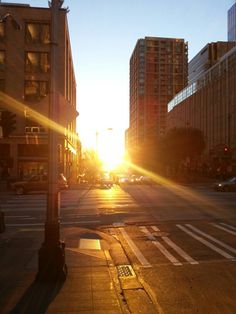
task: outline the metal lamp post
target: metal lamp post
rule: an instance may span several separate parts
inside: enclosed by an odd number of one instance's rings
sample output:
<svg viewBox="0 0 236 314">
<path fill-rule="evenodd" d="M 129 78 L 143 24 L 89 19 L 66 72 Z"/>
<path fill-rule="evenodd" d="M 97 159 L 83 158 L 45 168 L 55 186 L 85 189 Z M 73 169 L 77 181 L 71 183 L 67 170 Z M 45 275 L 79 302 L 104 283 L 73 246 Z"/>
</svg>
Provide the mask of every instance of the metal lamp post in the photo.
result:
<svg viewBox="0 0 236 314">
<path fill-rule="evenodd" d="M 60 198 L 60 194 L 58 191 L 57 180 L 58 182 L 58 167 L 57 150 L 59 137 L 57 131 L 53 129 L 49 129 L 49 143 L 48 166 L 48 183 L 47 206 L 47 210 L 45 226 L 45 237 L 41 247 L 39 250 L 39 264 L 38 273 L 36 278 L 40 280 L 56 280 L 60 279 L 64 280 L 66 277 L 65 250 L 65 243 L 60 240 L 59 202 Z M 59 63 L 57 51 L 58 44 L 59 22 L 59 12 L 63 2 L 62 0 L 53 0 L 49 3 L 51 10 L 51 87 L 49 115 L 49 119 L 55 122 L 58 122 L 58 113 L 59 97 L 57 87 L 57 64 Z"/>
</svg>

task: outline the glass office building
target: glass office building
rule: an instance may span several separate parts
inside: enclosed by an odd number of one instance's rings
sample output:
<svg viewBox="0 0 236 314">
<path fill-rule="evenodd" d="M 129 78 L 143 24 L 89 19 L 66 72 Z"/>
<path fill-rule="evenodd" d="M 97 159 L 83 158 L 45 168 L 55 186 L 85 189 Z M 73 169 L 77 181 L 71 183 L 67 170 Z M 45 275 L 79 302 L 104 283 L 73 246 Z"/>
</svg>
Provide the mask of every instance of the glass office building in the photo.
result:
<svg viewBox="0 0 236 314">
<path fill-rule="evenodd" d="M 235 3 L 228 11 L 228 41 L 236 41 L 236 1 Z"/>
</svg>

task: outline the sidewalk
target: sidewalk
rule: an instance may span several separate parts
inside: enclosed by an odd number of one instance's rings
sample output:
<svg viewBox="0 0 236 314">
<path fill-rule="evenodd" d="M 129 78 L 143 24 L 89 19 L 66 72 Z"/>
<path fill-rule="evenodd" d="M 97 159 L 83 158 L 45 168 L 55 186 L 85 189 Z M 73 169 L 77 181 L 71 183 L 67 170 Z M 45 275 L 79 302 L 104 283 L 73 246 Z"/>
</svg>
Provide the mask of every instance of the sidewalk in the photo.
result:
<svg viewBox="0 0 236 314">
<path fill-rule="evenodd" d="M 117 264 L 128 264 L 127 259 L 122 249 L 117 241 L 109 235 L 92 230 L 73 227 L 62 229 L 61 233 L 66 245 L 66 262 L 68 269 L 68 274 L 65 282 L 56 285 L 54 284 L 39 283 L 34 281 L 37 270 L 37 266 L 38 250 L 41 245 L 43 237 L 43 228 L 21 229 L 9 229 L 4 233 L 0 235 L 0 313 L 29 314 L 49 313 L 50 314 L 58 313 L 109 314 L 134 313 L 152 314 L 157 313 L 153 308 L 153 304 L 144 292 L 139 283 L 137 286 L 137 279 L 132 278 L 136 283 L 133 290 L 123 287 L 117 273 Z M 109 251 L 113 255 L 114 259 L 112 260 Z M 123 288 L 127 289 L 124 293 Z M 129 309 L 128 303 L 131 304 Z M 139 298 L 142 294 L 143 298 Z"/>
</svg>

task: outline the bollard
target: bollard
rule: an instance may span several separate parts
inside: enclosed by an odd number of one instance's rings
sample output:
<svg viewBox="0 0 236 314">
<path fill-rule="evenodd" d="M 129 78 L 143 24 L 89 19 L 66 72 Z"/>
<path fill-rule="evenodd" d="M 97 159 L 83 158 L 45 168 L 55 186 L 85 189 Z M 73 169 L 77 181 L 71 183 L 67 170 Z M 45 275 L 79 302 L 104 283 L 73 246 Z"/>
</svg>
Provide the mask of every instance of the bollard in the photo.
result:
<svg viewBox="0 0 236 314">
<path fill-rule="evenodd" d="M 4 212 L 0 211 L 0 233 L 4 232 L 5 230 L 5 221 Z"/>
</svg>

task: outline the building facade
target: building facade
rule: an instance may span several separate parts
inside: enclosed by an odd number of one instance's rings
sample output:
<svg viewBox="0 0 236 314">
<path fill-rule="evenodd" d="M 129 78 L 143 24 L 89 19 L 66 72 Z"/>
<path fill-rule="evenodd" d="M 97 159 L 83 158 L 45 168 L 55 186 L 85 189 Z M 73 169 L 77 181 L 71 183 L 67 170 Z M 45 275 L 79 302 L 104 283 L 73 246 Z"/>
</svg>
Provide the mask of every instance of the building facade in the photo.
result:
<svg viewBox="0 0 236 314">
<path fill-rule="evenodd" d="M 168 105 L 168 128 L 181 127 L 193 127 L 202 130 L 206 141 L 206 155 L 209 156 L 213 154 L 217 157 L 222 157 L 226 152 L 236 163 L 236 74 L 236 47 L 234 47 L 219 60 L 214 66 L 204 73 L 194 82 L 188 86 L 175 96 L 173 100 Z"/>
<path fill-rule="evenodd" d="M 53 121 L 48 121 L 50 109 L 50 94 L 55 91 L 51 91 L 51 58 L 56 58 L 57 62 L 55 79 L 57 88 L 57 103 L 59 140 L 58 145 L 58 170 L 68 177 L 75 177 L 78 167 L 78 153 L 80 149 L 80 144 L 76 131 L 76 86 L 67 20 L 67 10 L 61 8 L 59 14 L 59 24 L 58 43 L 52 43 L 50 39 L 51 35 L 51 8 L 39 8 L 16 4 L 0 3 L 0 13 L 1 17 L 0 32 L 0 112 L 9 111 L 15 113 L 15 129 L 6 137 L 0 136 L 0 173 L 15 177 L 27 176 L 36 173 L 47 172 L 48 152 L 48 130 Z M 56 45 L 56 53 L 52 57 L 51 50 L 52 45 Z"/>
<path fill-rule="evenodd" d="M 197 80 L 201 75 L 213 66 L 213 65 L 217 63 L 222 56 L 235 46 L 235 42 L 212 42 L 214 43 L 209 43 L 201 49 L 199 53 L 189 62 L 188 67 L 188 84 L 190 84 Z"/>
<path fill-rule="evenodd" d="M 187 44 L 183 39 L 171 38 L 146 37 L 143 39 L 139 39 L 135 47 L 130 60 L 130 117 L 127 143 L 128 143 L 128 150 L 135 152 L 138 147 L 149 140 L 158 139 L 164 133 L 166 128 L 167 108 L 167 104 L 173 97 L 176 94 L 187 85 L 187 71 L 188 51 Z"/>
<path fill-rule="evenodd" d="M 228 41 L 236 41 L 236 2 L 228 11 Z"/>
</svg>

